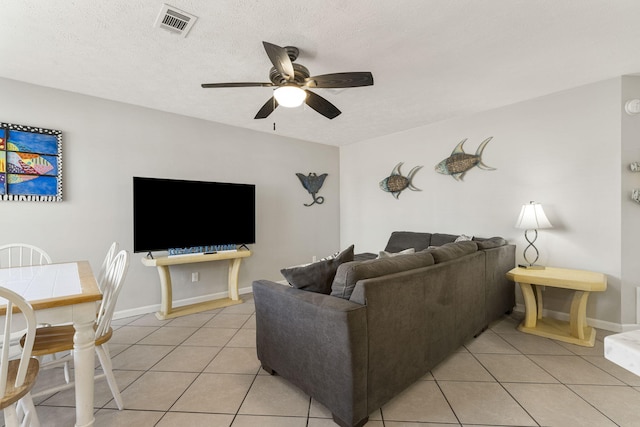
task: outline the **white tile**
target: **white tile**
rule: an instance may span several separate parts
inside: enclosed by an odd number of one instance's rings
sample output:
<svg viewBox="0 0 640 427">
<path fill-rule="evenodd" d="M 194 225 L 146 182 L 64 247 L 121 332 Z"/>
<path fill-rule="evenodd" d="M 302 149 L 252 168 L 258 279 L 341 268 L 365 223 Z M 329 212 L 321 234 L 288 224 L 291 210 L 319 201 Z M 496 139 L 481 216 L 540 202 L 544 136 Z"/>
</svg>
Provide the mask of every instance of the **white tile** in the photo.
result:
<svg viewBox="0 0 640 427">
<path fill-rule="evenodd" d="M 447 401 L 436 383 L 432 381 L 417 381 L 408 388 L 382 407 L 382 414 L 385 421 L 429 422 L 451 423 L 458 422 Z"/>
<path fill-rule="evenodd" d="M 297 388 L 279 376 L 257 376 L 239 411 L 239 414 L 266 415 L 281 415 L 301 417 L 305 417 L 309 414 L 310 397 L 305 394 Z"/>
<path fill-rule="evenodd" d="M 471 381 L 496 381 L 493 377 L 478 361 L 471 353 L 454 353 L 434 368 L 431 372 L 433 376 L 436 380 L 448 380 Z"/>
<path fill-rule="evenodd" d="M 500 384 L 487 382 L 463 382 L 445 381 L 439 383 L 443 393 L 460 422 L 470 424 L 506 425 L 511 426 L 536 426 L 537 424 L 505 390 Z"/>
<path fill-rule="evenodd" d="M 507 390 L 518 402 L 540 425 L 547 426 L 588 427 L 615 427 L 614 423 L 585 401 L 566 386 L 561 384 L 540 384 L 507 383 L 503 385 Z"/>
<path fill-rule="evenodd" d="M 623 383 L 608 373 L 588 362 L 580 356 L 560 356 L 530 355 L 531 360 L 564 384 L 623 385 Z"/>
<path fill-rule="evenodd" d="M 198 412 L 215 413 L 236 414 L 249 390 L 255 376 L 249 375 L 202 373 L 196 379 L 180 397 L 178 401 L 171 407 L 171 411 L 184 412 Z"/>
<path fill-rule="evenodd" d="M 624 386 L 599 386 L 571 385 L 570 388 L 617 424 L 621 426 L 640 426 L 640 418 L 639 414 L 640 404 L 640 394 L 632 388 Z"/>
</svg>

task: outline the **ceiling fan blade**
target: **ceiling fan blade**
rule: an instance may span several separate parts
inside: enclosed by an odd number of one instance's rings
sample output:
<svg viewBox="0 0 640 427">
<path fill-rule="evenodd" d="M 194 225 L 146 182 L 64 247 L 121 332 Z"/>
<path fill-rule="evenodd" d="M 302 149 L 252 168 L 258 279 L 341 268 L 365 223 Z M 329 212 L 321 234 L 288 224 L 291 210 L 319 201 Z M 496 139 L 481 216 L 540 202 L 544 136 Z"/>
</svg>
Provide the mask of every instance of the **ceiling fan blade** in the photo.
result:
<svg viewBox="0 0 640 427">
<path fill-rule="evenodd" d="M 258 112 L 254 118 L 255 119 L 263 119 L 267 117 L 278 107 L 278 103 L 274 97 L 271 97 L 261 108 Z"/>
<path fill-rule="evenodd" d="M 263 45 L 268 56 L 270 60 L 273 64 L 277 71 L 281 73 L 287 80 L 294 78 L 294 71 L 292 62 L 287 53 L 286 49 L 276 45 L 263 41 Z"/>
<path fill-rule="evenodd" d="M 307 91 L 307 96 L 305 100 L 306 104 L 319 113 L 328 118 L 332 119 L 336 117 L 341 114 L 341 111 L 331 103 L 324 98 L 308 90 Z"/>
<path fill-rule="evenodd" d="M 238 82 L 236 83 L 209 83 L 201 84 L 202 88 L 226 88 L 247 87 L 271 87 L 275 84 L 268 82 Z"/>
<path fill-rule="evenodd" d="M 373 77 L 371 72 L 345 72 L 343 73 L 335 73 L 309 77 L 310 78 L 305 79 L 305 85 L 309 87 L 326 88 L 344 88 L 366 86 L 373 85 Z"/>
</svg>

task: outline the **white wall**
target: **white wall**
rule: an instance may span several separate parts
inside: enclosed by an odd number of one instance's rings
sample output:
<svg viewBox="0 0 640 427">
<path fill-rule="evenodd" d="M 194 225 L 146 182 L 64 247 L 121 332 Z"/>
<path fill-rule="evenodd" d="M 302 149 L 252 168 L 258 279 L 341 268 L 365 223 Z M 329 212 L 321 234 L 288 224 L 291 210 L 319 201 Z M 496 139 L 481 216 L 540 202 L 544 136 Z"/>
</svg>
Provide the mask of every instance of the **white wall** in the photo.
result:
<svg viewBox="0 0 640 427">
<path fill-rule="evenodd" d="M 63 134 L 63 203 L 22 202 L 0 202 L 0 215 L 3 225 L 0 235 L 0 243 L 25 242 L 44 247 L 57 262 L 85 259 L 97 270 L 111 242 L 117 239 L 123 248 L 132 251 L 132 176 L 141 176 L 246 183 L 256 184 L 257 224 L 257 243 L 250 246 L 253 256 L 243 260 L 239 275 L 240 289 L 250 290 L 251 282 L 257 279 L 281 280 L 280 268 L 309 261 L 315 256 L 324 256 L 339 250 L 339 150 L 334 147 L 260 133 L 91 97 L 0 79 L 0 122 L 61 130 Z M 214 262 L 172 267 L 175 300 L 185 302 L 206 295 L 224 293 L 227 288 L 227 262 Z M 128 275 L 116 309 L 121 314 L 156 311 L 160 303 L 159 277 L 155 269 L 142 266 L 140 259 L 146 254 L 133 254 Z M 204 200 L 182 200 L 177 196 L 173 202 L 184 204 L 184 218 L 164 218 L 161 211 L 156 214 L 160 232 L 174 221 L 206 217 L 211 202 Z M 294 175 L 299 172 L 329 173 L 319 194 L 325 198 L 324 204 L 305 207 L 312 199 Z M 200 282 L 191 283 L 191 274 L 194 270 L 200 272 Z"/>
<path fill-rule="evenodd" d="M 523 231 L 514 228 L 521 205 L 533 201 L 541 202 L 554 228 L 540 231 L 536 245 L 540 252 L 540 264 L 562 267 L 600 271 L 608 275 L 608 288 L 605 293 L 591 295 L 586 316 L 614 326 L 621 323 L 621 148 L 621 79 L 613 79 L 468 117 L 446 121 L 343 147 L 340 152 L 341 198 L 341 246 L 354 242 L 357 252 L 382 250 L 393 230 L 405 230 L 475 235 L 484 237 L 502 236 L 517 245 L 517 262 L 523 262 L 522 252 L 526 244 Z M 492 140 L 483 151 L 483 162 L 497 170 L 470 169 L 461 182 L 435 172 L 433 166 L 450 155 L 458 141 L 468 138 L 464 148 L 467 153 L 474 153 L 481 141 L 491 136 Z M 414 176 L 413 184 L 423 191 L 404 190 L 397 200 L 380 189 L 378 184 L 398 162 L 405 162 L 402 172 L 406 175 L 415 164 L 425 166 Z M 570 297 L 566 291 L 546 288 L 544 308 L 569 313 Z"/>
<path fill-rule="evenodd" d="M 640 253 L 640 204 L 633 201 L 630 196 L 633 190 L 640 188 L 640 172 L 631 172 L 629 165 L 633 162 L 640 162 L 640 115 L 629 115 L 622 112 L 622 153 L 621 164 L 622 186 L 621 196 L 622 218 L 622 282 L 621 301 L 622 323 L 640 323 L 640 303 L 638 299 L 640 283 L 640 263 L 637 258 Z M 640 77 L 624 76 L 622 80 L 622 91 L 621 110 L 624 110 L 624 105 L 628 99 L 640 99 Z"/>
</svg>

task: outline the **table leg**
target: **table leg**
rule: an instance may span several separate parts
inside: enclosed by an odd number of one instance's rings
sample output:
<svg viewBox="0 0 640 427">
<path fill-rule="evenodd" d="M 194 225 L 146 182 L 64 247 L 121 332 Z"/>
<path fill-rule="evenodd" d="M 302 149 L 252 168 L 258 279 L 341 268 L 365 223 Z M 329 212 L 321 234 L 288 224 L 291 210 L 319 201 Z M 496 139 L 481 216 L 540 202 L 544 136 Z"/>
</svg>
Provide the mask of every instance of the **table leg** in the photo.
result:
<svg viewBox="0 0 640 427">
<path fill-rule="evenodd" d="M 230 260 L 228 275 L 228 297 L 232 300 L 236 301 L 239 300 L 238 283 L 238 278 L 239 270 L 241 262 L 241 258 L 237 258 Z"/>
<path fill-rule="evenodd" d="M 172 285 L 170 273 L 169 266 L 158 266 L 157 269 L 159 275 L 161 286 L 161 301 L 160 316 L 156 315 L 160 319 L 166 318 L 173 312 L 172 301 Z"/>
<path fill-rule="evenodd" d="M 536 295 L 537 313 L 537 320 L 542 319 L 543 309 L 542 286 L 537 285 L 533 285 L 531 286 L 535 288 Z"/>
<path fill-rule="evenodd" d="M 524 327 L 529 328 L 535 328 L 536 326 L 538 313 L 536 299 L 531 284 L 523 283 L 519 283 L 522 292 L 525 305 L 525 312 Z"/>
<path fill-rule="evenodd" d="M 586 312 L 587 300 L 589 295 L 589 291 L 575 291 L 572 301 L 570 311 L 570 327 L 571 335 L 580 339 L 585 340 L 585 327 L 587 326 L 586 317 Z"/>
<path fill-rule="evenodd" d="M 93 328 L 94 320 L 92 319 L 88 321 L 74 321 L 75 332 L 74 339 L 75 390 L 76 404 L 76 427 L 84 427 L 93 426 L 94 422 L 93 410 L 94 398 L 95 333 Z M 95 305 L 91 303 L 94 309 L 93 315 L 95 316 Z"/>
</svg>

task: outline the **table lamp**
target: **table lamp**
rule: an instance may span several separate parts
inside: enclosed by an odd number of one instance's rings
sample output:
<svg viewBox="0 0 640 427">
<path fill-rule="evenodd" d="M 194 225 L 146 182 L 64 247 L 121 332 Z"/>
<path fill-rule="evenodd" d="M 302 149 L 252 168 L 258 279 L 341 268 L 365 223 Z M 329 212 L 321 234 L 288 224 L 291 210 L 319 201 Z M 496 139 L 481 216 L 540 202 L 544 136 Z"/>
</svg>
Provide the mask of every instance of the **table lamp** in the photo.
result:
<svg viewBox="0 0 640 427">
<path fill-rule="evenodd" d="M 525 238 L 529 245 L 524 249 L 523 254 L 524 258 L 528 265 L 518 265 L 521 267 L 535 269 L 543 269 L 546 267 L 535 264 L 539 257 L 539 253 L 534 244 L 538 235 L 537 230 L 544 228 L 552 228 L 551 224 L 547 218 L 541 205 L 532 201 L 528 204 L 523 205 L 519 216 L 515 226 L 516 228 L 525 230 Z M 531 262 L 526 254 L 531 247 L 535 252 L 535 259 Z M 533 241 L 529 237 L 529 233 L 533 231 Z"/>
</svg>

